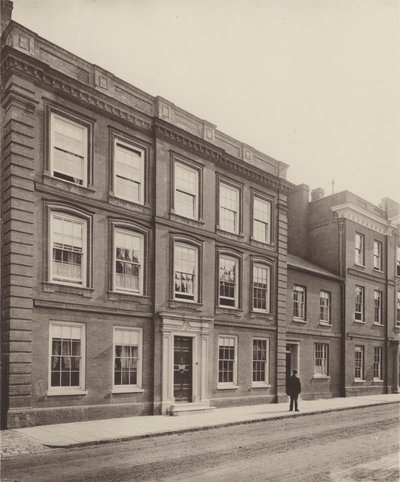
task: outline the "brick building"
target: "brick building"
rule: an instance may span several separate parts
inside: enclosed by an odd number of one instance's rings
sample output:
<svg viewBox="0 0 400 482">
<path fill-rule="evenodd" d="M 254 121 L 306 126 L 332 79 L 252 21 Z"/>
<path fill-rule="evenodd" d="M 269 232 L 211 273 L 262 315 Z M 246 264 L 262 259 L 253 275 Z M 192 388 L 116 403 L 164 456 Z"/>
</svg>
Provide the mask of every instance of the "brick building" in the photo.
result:
<svg viewBox="0 0 400 482">
<path fill-rule="evenodd" d="M 399 335 L 400 331 L 399 302 L 400 263 L 399 256 L 399 205 L 386 197 L 378 207 L 347 191 L 324 197 L 322 189 L 315 189 L 310 195 L 308 186 L 300 185 L 291 192 L 289 200 L 289 229 L 288 246 L 289 252 L 302 257 L 343 279 L 342 308 L 343 317 L 341 361 L 343 368 L 342 392 L 344 396 L 399 392 Z"/>
<path fill-rule="evenodd" d="M 272 402 L 285 397 L 285 367 L 287 196 L 292 185 L 285 179 L 287 166 L 218 131 L 215 126 L 198 118 L 162 98 L 150 96 L 108 72 L 77 57 L 14 22 L 3 22 L 2 44 L 2 300 L 2 427 L 11 427 L 127 415 L 171 412 L 245 403 Z M 11 2 L 2 1 L 3 13 L 11 13 Z"/>
<path fill-rule="evenodd" d="M 46 40 L 11 19 L 12 1 L 1 0 L 2 14 L 1 74 L 2 100 L 1 137 L 1 292 L 2 428 L 97 418 L 203 410 L 221 406 L 284 401 L 287 372 L 297 366 L 303 380 L 303 396 L 309 398 L 330 397 L 361 392 L 353 379 L 355 345 L 364 347 L 365 366 L 375 348 L 380 348 L 381 381 L 367 378 L 363 385 L 371 391 L 397 390 L 398 329 L 394 320 L 400 317 L 399 275 L 400 237 L 393 227 L 399 220 L 395 205 L 389 202 L 384 210 L 373 207 L 380 231 L 363 225 L 359 232 L 367 237 L 374 231 L 384 246 L 385 265 L 379 273 L 369 270 L 362 280 L 374 280 L 376 287 L 363 285 L 366 290 L 382 290 L 382 325 L 350 324 L 350 300 L 354 294 L 349 283 L 353 221 L 341 209 L 347 193 L 309 203 L 307 188 L 294 186 L 285 178 L 288 166 L 219 131 L 216 126 L 185 111 L 164 98 L 152 96 Z M 346 226 L 346 240 L 337 236 L 339 226 Z"/>
</svg>

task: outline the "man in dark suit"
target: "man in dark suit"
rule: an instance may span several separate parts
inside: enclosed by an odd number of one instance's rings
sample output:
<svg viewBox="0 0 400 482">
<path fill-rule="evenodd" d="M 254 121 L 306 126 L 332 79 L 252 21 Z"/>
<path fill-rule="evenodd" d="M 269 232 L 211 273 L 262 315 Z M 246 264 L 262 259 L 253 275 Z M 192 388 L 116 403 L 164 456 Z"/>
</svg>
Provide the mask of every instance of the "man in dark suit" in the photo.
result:
<svg viewBox="0 0 400 482">
<path fill-rule="evenodd" d="M 288 381 L 287 382 L 287 387 L 286 391 L 288 396 L 290 396 L 290 406 L 289 411 L 293 411 L 293 405 L 294 403 L 295 411 L 299 411 L 298 406 L 298 397 L 301 392 L 301 384 L 299 379 L 297 376 L 297 370 L 293 370 L 293 375 L 289 377 Z"/>
</svg>

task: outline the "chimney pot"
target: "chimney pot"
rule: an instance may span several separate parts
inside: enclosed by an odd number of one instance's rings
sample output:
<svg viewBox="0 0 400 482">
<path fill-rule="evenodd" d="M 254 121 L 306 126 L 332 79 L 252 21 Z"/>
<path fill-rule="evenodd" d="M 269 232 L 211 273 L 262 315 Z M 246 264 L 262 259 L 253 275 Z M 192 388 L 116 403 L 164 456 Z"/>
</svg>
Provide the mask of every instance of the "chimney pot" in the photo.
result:
<svg viewBox="0 0 400 482">
<path fill-rule="evenodd" d="M 323 188 L 316 188 L 311 191 L 311 201 L 315 201 L 320 199 L 324 197 L 324 192 Z"/>
</svg>

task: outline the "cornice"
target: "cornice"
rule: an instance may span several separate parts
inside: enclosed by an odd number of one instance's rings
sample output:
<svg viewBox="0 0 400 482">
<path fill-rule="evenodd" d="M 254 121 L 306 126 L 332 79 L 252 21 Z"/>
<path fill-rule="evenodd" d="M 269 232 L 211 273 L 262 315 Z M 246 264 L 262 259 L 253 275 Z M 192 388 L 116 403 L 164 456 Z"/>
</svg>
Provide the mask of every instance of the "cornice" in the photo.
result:
<svg viewBox="0 0 400 482">
<path fill-rule="evenodd" d="M 132 108 L 126 109 L 120 101 L 115 99 L 111 100 L 106 96 L 102 95 L 90 87 L 82 88 L 83 84 L 69 77 L 62 73 L 51 68 L 40 61 L 27 56 L 6 46 L 3 51 L 3 60 L 1 68 L 2 72 L 3 86 L 8 77 L 12 75 L 16 75 L 29 81 L 36 85 L 73 100 L 78 103 L 88 108 L 119 119 L 130 124 L 134 124 L 136 128 L 150 132 L 152 125 L 151 117 L 145 118 L 145 113 L 140 115 Z"/>
<path fill-rule="evenodd" d="M 395 226 L 388 221 L 379 217 L 360 208 L 349 202 L 332 207 L 332 211 L 337 214 L 339 219 L 346 219 L 352 221 L 365 227 L 372 230 L 385 235 L 392 235 Z"/>
<path fill-rule="evenodd" d="M 229 155 L 222 149 L 210 144 L 203 140 L 164 121 L 159 119 L 155 119 L 154 124 L 155 134 L 173 143 L 213 161 L 225 169 L 249 180 L 262 185 L 274 191 L 280 191 L 288 194 L 291 190 L 290 183 L 271 174 L 267 174 L 257 167 L 251 166 Z"/>
</svg>

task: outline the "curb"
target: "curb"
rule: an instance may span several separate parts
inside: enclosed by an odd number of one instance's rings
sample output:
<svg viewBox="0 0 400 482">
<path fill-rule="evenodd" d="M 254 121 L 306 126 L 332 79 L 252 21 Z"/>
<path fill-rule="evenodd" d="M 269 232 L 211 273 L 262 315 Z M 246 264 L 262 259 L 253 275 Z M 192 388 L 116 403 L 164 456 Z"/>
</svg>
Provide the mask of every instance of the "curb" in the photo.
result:
<svg viewBox="0 0 400 482">
<path fill-rule="evenodd" d="M 132 435 L 124 437 L 102 439 L 94 441 L 73 443 L 62 445 L 48 444 L 42 443 L 42 445 L 51 448 L 77 448 L 89 446 L 102 445 L 110 443 L 116 443 L 139 439 L 179 434 L 202 431 L 233 426 L 280 420 L 305 416 L 349 410 L 362 409 L 378 406 L 397 404 L 400 403 L 399 401 L 389 401 L 387 402 L 377 402 L 366 405 L 347 407 L 334 408 L 325 410 L 321 409 L 308 412 L 302 412 L 290 414 L 284 414 L 273 417 L 264 417 L 248 420 L 241 420 L 230 422 L 216 423 L 199 427 L 192 427 L 181 429 L 166 430 L 161 432 L 157 432 L 138 435 Z"/>
</svg>

